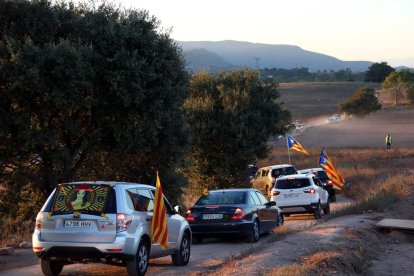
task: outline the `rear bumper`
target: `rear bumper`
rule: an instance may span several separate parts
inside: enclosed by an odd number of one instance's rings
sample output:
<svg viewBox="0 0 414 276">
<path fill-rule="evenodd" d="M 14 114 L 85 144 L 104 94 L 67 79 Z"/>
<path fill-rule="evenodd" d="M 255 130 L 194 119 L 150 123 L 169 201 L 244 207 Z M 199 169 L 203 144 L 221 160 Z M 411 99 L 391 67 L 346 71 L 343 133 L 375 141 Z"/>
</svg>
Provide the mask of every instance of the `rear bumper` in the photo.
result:
<svg viewBox="0 0 414 276">
<path fill-rule="evenodd" d="M 293 214 L 310 213 L 314 213 L 316 210 L 318 206 L 318 203 L 312 203 L 307 205 L 302 205 L 284 206 L 277 206 L 282 210 L 284 214 Z"/>
<path fill-rule="evenodd" d="M 202 223 L 190 223 L 190 227 L 192 231 L 193 236 L 199 237 L 228 236 L 228 235 L 235 236 L 244 236 L 250 233 L 253 226 L 253 223 L 249 221 L 243 221 L 239 222 L 213 223 L 206 224 Z"/>
<path fill-rule="evenodd" d="M 78 259 L 81 258 L 85 259 L 104 258 L 115 258 L 128 259 L 136 253 L 138 241 L 135 237 L 129 236 L 118 236 L 111 242 L 102 243 L 92 242 L 74 242 L 72 241 L 68 242 L 46 241 L 42 240 L 40 231 L 36 230 L 35 231 L 32 237 L 33 250 L 36 256 L 40 258 L 74 258 Z"/>
</svg>

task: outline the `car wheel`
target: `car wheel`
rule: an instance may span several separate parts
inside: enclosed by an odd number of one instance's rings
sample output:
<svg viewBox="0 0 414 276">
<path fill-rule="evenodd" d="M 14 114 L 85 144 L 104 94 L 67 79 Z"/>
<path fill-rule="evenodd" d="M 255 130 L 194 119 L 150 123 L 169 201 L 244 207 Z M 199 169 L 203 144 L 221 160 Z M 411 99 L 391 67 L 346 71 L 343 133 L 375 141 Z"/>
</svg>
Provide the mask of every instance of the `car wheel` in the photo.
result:
<svg viewBox="0 0 414 276">
<path fill-rule="evenodd" d="M 327 206 L 324 208 L 323 209 L 324 214 L 329 214 L 330 212 L 330 204 L 331 203 L 327 202 Z"/>
<path fill-rule="evenodd" d="M 41 265 L 41 269 L 44 275 L 58 275 L 60 274 L 62 270 L 64 265 L 63 262 L 58 261 L 54 260 L 41 259 L 40 261 Z"/>
<path fill-rule="evenodd" d="M 254 243 L 258 241 L 260 236 L 260 226 L 257 220 L 255 220 L 252 227 L 250 232 L 247 238 L 247 242 L 252 243 Z"/>
<path fill-rule="evenodd" d="M 320 219 L 322 214 L 321 213 L 322 210 L 320 202 L 319 202 L 315 211 L 314 210 L 314 215 L 315 219 Z"/>
<path fill-rule="evenodd" d="M 282 212 L 280 212 L 279 214 L 278 212 L 277 226 L 282 226 L 284 223 L 284 216 Z"/>
<path fill-rule="evenodd" d="M 203 238 L 201 237 L 194 237 L 193 235 L 192 239 L 192 243 L 195 244 L 201 244 L 203 240 Z"/>
<path fill-rule="evenodd" d="M 331 196 L 330 199 L 331 202 L 336 202 L 336 195 L 335 194 Z"/>
<path fill-rule="evenodd" d="M 180 248 L 175 254 L 171 255 L 172 257 L 173 264 L 177 266 L 183 266 L 188 264 L 190 258 L 191 246 L 191 242 L 188 234 L 186 233 L 185 232 L 181 241 Z"/>
<path fill-rule="evenodd" d="M 127 262 L 127 269 L 128 275 L 134 275 L 140 276 L 145 275 L 146 272 L 148 267 L 149 253 L 147 242 L 143 240 L 141 240 L 139 244 L 137 252 L 133 259 Z"/>
</svg>

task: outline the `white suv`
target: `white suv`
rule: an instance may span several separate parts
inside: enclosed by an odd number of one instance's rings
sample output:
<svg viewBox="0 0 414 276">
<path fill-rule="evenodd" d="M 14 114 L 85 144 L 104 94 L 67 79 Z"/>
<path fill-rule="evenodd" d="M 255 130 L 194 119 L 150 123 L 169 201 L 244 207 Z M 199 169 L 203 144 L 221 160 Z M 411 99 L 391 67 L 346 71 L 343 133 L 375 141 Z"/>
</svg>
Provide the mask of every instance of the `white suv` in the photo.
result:
<svg viewBox="0 0 414 276">
<path fill-rule="evenodd" d="M 278 177 L 274 186 L 271 192 L 271 200 L 276 202 L 277 206 L 281 208 L 284 215 L 288 216 L 291 214 L 309 213 L 314 214 L 316 219 L 321 218 L 322 210 L 324 214 L 330 213 L 330 205 L 328 199 L 328 192 L 322 188 L 320 181 L 311 173 L 307 174 L 301 174 Z"/>
<path fill-rule="evenodd" d="M 62 270 L 64 265 L 77 262 L 85 263 L 98 261 L 110 264 L 125 265 L 129 275 L 144 275 L 147 271 L 149 259 L 171 255 L 174 265 L 185 265 L 189 262 L 192 233 L 188 223 L 183 217 L 177 214 L 164 197 L 167 214 L 168 238 L 168 249 L 162 249 L 159 244 L 151 242 L 150 233 L 151 222 L 153 214 L 155 187 L 142 184 L 119 182 L 76 182 L 59 184 L 47 200 L 36 218 L 35 230 L 32 237 L 34 253 L 39 257 L 42 270 L 45 275 L 58 275 Z"/>
</svg>

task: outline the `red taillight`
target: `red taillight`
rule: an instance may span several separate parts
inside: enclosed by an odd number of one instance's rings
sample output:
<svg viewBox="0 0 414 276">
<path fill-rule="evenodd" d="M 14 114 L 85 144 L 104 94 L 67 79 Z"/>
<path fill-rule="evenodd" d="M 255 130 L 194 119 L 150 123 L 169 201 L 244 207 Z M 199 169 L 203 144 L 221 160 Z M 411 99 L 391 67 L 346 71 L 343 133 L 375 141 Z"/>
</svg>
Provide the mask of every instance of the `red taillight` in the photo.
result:
<svg viewBox="0 0 414 276">
<path fill-rule="evenodd" d="M 39 212 L 37 215 L 35 223 L 35 227 L 37 230 L 41 230 L 42 226 L 43 220 L 44 215 L 43 212 Z"/>
<path fill-rule="evenodd" d="M 272 196 L 276 196 L 280 194 L 280 192 L 278 191 L 272 191 Z"/>
<path fill-rule="evenodd" d="M 189 221 L 195 221 L 195 219 L 192 214 L 191 210 L 188 210 L 186 213 L 186 220 Z"/>
<path fill-rule="evenodd" d="M 312 188 L 304 190 L 305 193 L 315 194 L 317 191 L 316 189 Z"/>
<path fill-rule="evenodd" d="M 120 213 L 118 214 L 117 215 L 116 228 L 117 232 L 119 232 L 126 231 L 129 227 L 132 221 L 132 217 L 129 215 L 121 213 Z"/>
<path fill-rule="evenodd" d="M 105 249 L 109 252 L 115 252 L 116 253 L 123 252 L 123 249 Z"/>
<path fill-rule="evenodd" d="M 233 214 L 230 218 L 230 219 L 234 220 L 238 220 L 243 219 L 245 218 L 246 214 L 241 208 L 237 208 Z"/>
<path fill-rule="evenodd" d="M 33 251 L 36 252 L 38 252 L 44 250 L 44 247 L 33 247 Z"/>
</svg>

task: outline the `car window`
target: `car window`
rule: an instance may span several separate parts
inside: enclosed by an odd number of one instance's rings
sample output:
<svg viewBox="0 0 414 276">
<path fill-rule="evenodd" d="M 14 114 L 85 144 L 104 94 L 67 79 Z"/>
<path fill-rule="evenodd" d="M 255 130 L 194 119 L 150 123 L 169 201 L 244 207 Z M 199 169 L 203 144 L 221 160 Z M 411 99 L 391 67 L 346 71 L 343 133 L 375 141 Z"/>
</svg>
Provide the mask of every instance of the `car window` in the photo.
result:
<svg viewBox="0 0 414 276">
<path fill-rule="evenodd" d="M 271 174 L 272 176 L 272 177 L 276 178 L 280 176 L 281 174 L 280 170 L 278 169 L 273 169 Z"/>
<path fill-rule="evenodd" d="M 315 184 L 315 185 L 320 186 L 322 186 L 322 184 L 318 178 L 317 177 L 313 177 L 315 178 L 312 178 Z"/>
<path fill-rule="evenodd" d="M 284 172 L 284 176 L 285 175 L 297 174 L 297 170 L 293 167 L 285 167 L 287 168 L 283 168 Z"/>
<path fill-rule="evenodd" d="M 256 195 L 254 194 L 256 193 L 251 192 L 253 193 L 249 193 L 249 198 L 252 205 L 260 205 L 260 201 Z"/>
<path fill-rule="evenodd" d="M 212 192 L 207 195 L 202 195 L 196 203 L 196 205 L 211 205 L 218 204 L 216 205 L 223 204 L 244 204 L 246 200 L 246 193 L 243 191 L 228 191 L 224 192 Z"/>
<path fill-rule="evenodd" d="M 254 178 L 258 178 L 261 177 L 262 170 L 258 170 L 255 175 Z"/>
<path fill-rule="evenodd" d="M 148 189 L 139 189 L 133 188 L 127 190 L 127 201 L 128 207 L 132 209 L 132 210 L 144 212 L 152 212 L 153 210 L 153 199 Z"/>
<path fill-rule="evenodd" d="M 291 189 L 307 187 L 311 185 L 311 184 L 308 178 L 299 178 L 301 179 L 295 178 L 290 178 L 280 180 L 282 179 L 277 180 L 276 184 L 276 188 L 279 189 Z"/>
<path fill-rule="evenodd" d="M 322 181 L 325 181 L 329 179 L 325 171 L 318 171 L 317 174 L 318 178 Z"/>
<path fill-rule="evenodd" d="M 265 205 L 268 201 L 268 200 L 264 195 L 259 192 L 255 192 L 260 201 L 261 204 L 259 205 Z"/>
<path fill-rule="evenodd" d="M 175 212 L 171 205 L 165 196 L 164 194 L 163 196 L 164 200 L 164 204 L 166 208 L 166 212 L 171 214 Z M 155 197 L 155 189 L 152 189 L 150 190 L 153 197 L 154 199 Z"/>
<path fill-rule="evenodd" d="M 262 172 L 262 177 L 267 176 L 269 171 L 268 169 L 263 169 Z"/>
</svg>

